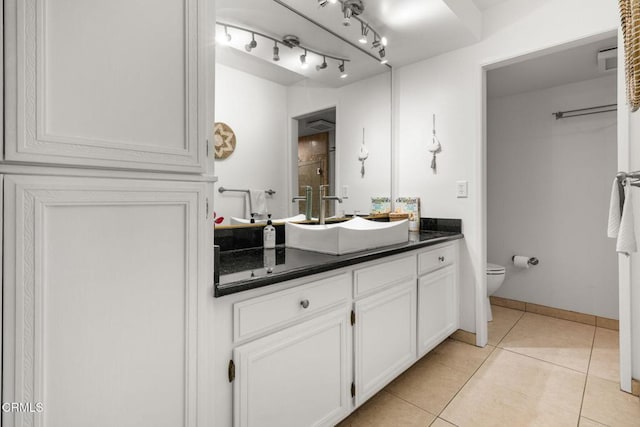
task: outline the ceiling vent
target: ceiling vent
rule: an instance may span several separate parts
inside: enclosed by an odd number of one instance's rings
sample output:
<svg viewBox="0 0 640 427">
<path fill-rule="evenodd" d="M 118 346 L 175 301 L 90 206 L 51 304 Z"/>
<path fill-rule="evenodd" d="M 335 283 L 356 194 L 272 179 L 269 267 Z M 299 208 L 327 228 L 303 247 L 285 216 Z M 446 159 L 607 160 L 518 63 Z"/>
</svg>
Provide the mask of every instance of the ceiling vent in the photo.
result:
<svg viewBox="0 0 640 427">
<path fill-rule="evenodd" d="M 319 119 L 321 120 L 317 120 L 309 122 L 308 122 L 306 126 L 307 128 L 321 132 L 332 130 L 335 128 L 335 123 L 329 122 L 330 121 Z"/>
<path fill-rule="evenodd" d="M 618 54 L 617 51 L 617 47 L 612 47 L 612 48 L 600 50 L 597 55 L 598 68 L 600 72 L 605 72 L 615 70 L 617 69 L 617 58 Z"/>
</svg>

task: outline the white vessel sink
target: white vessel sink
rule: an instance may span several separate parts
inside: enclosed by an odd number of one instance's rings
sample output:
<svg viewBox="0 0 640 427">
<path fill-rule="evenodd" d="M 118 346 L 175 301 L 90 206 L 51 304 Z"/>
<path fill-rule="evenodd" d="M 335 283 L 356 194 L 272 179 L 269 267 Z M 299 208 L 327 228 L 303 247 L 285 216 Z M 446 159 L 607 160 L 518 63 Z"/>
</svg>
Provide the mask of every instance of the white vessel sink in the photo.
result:
<svg viewBox="0 0 640 427">
<path fill-rule="evenodd" d="M 370 249 L 404 242 L 408 242 L 408 220 L 393 222 L 377 222 L 355 217 L 348 221 L 336 224 L 318 225 L 310 225 L 285 223 L 285 242 L 287 247 L 338 255 Z"/>
</svg>

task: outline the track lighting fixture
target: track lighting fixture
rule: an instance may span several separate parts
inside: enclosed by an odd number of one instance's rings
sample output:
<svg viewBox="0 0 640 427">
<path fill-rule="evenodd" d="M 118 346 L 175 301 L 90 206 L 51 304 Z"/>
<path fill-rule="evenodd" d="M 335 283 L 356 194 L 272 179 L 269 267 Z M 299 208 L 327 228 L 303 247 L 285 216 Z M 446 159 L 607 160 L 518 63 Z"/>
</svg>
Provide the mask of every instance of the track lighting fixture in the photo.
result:
<svg viewBox="0 0 640 427">
<path fill-rule="evenodd" d="M 379 32 L 372 28 L 368 22 L 361 17 L 365 9 L 363 0 L 317 0 L 321 6 L 325 6 L 329 3 L 335 3 L 340 2 L 342 14 L 343 14 L 342 25 L 346 27 L 351 25 L 351 21 L 355 19 L 357 21 L 361 24 L 361 35 L 358 40 L 360 44 L 366 45 L 369 42 L 368 37 L 369 32 L 373 33 L 373 40 L 371 43 L 372 48 L 379 49 L 387 46 L 388 41 L 386 37 L 381 37 Z M 376 56 L 363 50 L 366 53 L 370 56 L 374 57 Z"/>
<path fill-rule="evenodd" d="M 252 33 L 252 38 L 251 42 L 246 45 L 245 44 L 245 49 L 247 52 L 251 52 L 253 48 L 257 47 L 257 43 L 255 39 L 255 33 Z"/>
<path fill-rule="evenodd" d="M 322 64 L 316 65 L 316 70 L 319 71 L 323 69 L 326 69 L 328 65 L 327 66 L 326 58 L 327 57 L 323 56 L 323 60 Z"/>
<path fill-rule="evenodd" d="M 361 36 L 359 40 L 360 43 L 362 44 L 366 44 L 368 41 L 367 34 L 368 36 L 369 29 L 368 24 L 366 24 L 363 22 L 361 22 Z"/>
<path fill-rule="evenodd" d="M 345 66 L 344 61 L 338 67 L 341 74 L 340 77 L 344 79 L 344 77 L 345 79 L 348 75 L 345 70 Z"/>
<path fill-rule="evenodd" d="M 299 38 L 294 35 L 286 35 L 281 38 L 276 38 L 272 36 L 247 28 L 224 22 L 216 21 L 216 25 L 224 28 L 224 34 L 220 31 L 216 37 L 216 40 L 222 43 L 231 41 L 231 36 L 228 32 L 228 27 L 239 32 L 244 32 L 251 35 L 251 41 L 244 46 L 246 51 L 250 52 L 257 47 L 256 35 L 274 43 L 272 60 L 276 62 L 280 61 L 280 49 L 281 45 L 294 50 L 298 49 L 303 52 L 299 57 L 301 68 L 306 69 L 310 63 L 308 56 L 310 53 L 322 58 L 322 62 L 316 65 L 316 70 L 319 71 L 328 68 L 327 59 L 335 61 L 339 64 L 340 78 L 346 78 L 347 74 L 345 71 L 345 63 L 350 61 L 349 59 L 335 56 L 301 45 Z M 327 0 L 330 4 L 333 0 Z"/>
</svg>

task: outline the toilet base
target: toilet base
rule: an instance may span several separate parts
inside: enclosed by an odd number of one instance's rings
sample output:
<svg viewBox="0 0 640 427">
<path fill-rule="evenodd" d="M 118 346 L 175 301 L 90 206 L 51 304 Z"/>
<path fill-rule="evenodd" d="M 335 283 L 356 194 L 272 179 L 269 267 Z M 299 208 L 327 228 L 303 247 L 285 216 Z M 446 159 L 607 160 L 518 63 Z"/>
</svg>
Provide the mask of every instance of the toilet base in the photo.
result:
<svg viewBox="0 0 640 427">
<path fill-rule="evenodd" d="M 486 307 L 487 321 L 492 321 L 493 319 L 491 306 L 490 299 L 488 296 L 486 299 Z"/>
</svg>

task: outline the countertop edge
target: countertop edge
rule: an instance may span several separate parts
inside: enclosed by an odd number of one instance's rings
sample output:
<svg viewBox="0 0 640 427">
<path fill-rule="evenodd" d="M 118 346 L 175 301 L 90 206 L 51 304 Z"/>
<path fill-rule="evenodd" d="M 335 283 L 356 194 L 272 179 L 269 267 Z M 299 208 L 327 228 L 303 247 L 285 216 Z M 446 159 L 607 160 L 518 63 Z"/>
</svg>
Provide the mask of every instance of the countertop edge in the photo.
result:
<svg viewBox="0 0 640 427">
<path fill-rule="evenodd" d="M 214 297 L 221 297 L 270 285 L 300 278 L 370 261 L 439 244 L 464 238 L 464 234 L 460 233 L 451 236 L 441 237 L 413 243 L 402 247 L 378 248 L 380 250 L 364 251 L 361 256 L 355 256 L 345 259 L 336 260 L 336 261 L 274 274 L 268 276 L 233 282 L 221 286 L 217 285 L 214 286 Z"/>
</svg>

